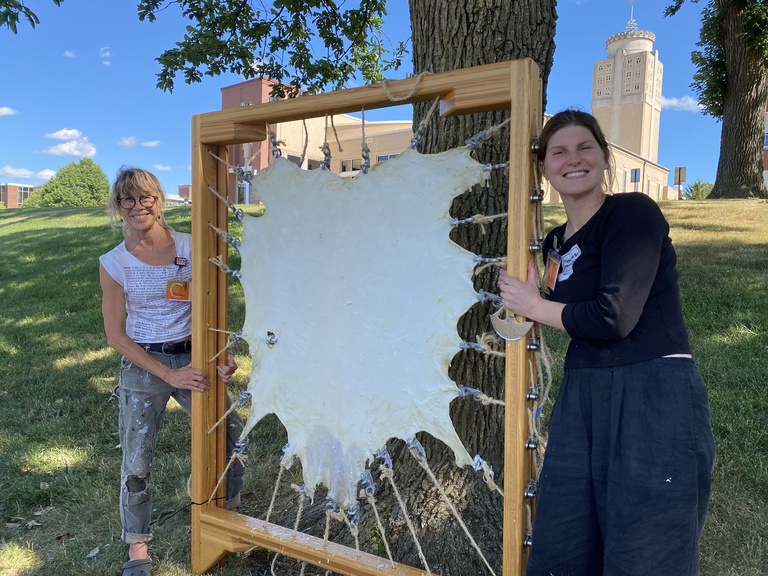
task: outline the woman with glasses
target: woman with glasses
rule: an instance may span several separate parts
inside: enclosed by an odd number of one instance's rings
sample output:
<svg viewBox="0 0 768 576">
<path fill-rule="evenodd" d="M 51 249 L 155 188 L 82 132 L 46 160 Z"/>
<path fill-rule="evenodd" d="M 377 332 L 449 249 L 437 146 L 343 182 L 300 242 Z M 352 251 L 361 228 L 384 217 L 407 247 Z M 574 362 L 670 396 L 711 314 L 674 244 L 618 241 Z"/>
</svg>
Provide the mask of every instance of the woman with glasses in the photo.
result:
<svg viewBox="0 0 768 576">
<path fill-rule="evenodd" d="M 171 230 L 163 215 L 165 196 L 159 181 L 152 173 L 139 168 L 123 167 L 118 173 L 110 194 L 109 205 L 113 222 L 121 222 L 125 240 L 100 258 L 100 280 L 103 294 L 102 313 L 108 344 L 122 355 L 119 384 L 119 433 L 123 456 L 121 471 L 120 508 L 123 540 L 129 545 L 129 560 L 123 565 L 123 576 L 144 576 L 150 574 L 148 543 L 152 538 L 150 527 L 152 504 L 150 473 L 157 437 L 168 401 L 172 397 L 190 414 L 192 392 L 202 392 L 209 388 L 207 373 L 191 366 L 191 235 Z M 244 468 L 237 459 L 227 470 L 226 506 L 231 509 L 239 504 Z M 227 430 L 227 452 L 230 457 L 244 425 L 235 411 L 229 416 Z M 238 366 L 229 354 L 225 362 L 216 367 L 222 381 L 227 382 Z"/>
</svg>

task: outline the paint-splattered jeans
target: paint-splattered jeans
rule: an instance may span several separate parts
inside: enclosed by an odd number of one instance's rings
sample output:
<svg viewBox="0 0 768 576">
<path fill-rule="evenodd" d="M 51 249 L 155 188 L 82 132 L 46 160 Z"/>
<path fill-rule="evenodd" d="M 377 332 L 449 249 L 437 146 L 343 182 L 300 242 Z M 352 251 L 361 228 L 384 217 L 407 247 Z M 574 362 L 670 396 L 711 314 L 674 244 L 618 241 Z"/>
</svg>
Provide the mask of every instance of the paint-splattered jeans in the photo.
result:
<svg viewBox="0 0 768 576">
<path fill-rule="evenodd" d="M 120 405 L 119 416 L 119 433 L 123 456 L 121 471 L 120 511 L 123 530 L 122 537 L 127 544 L 147 542 L 153 538 L 150 527 L 152 507 L 152 496 L 150 486 L 150 475 L 157 438 L 169 399 L 173 397 L 187 413 L 191 412 L 191 391 L 176 388 L 122 358 L 118 391 Z M 239 504 L 240 492 L 243 482 L 244 466 L 236 459 L 227 471 L 226 484 L 227 507 L 232 508 Z M 234 410 L 228 418 L 227 435 L 227 459 L 231 455 L 243 428 L 242 420 Z M 155 358 L 172 368 L 179 368 L 190 363 L 191 353 L 168 355 L 161 352 L 147 352 Z"/>
</svg>

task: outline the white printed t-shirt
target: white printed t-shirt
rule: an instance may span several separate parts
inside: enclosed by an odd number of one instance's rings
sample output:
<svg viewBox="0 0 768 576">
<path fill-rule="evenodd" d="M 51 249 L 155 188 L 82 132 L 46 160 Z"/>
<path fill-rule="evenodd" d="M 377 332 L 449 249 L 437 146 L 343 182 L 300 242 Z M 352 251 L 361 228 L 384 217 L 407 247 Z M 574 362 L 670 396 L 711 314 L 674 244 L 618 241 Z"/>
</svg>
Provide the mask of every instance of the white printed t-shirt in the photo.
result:
<svg viewBox="0 0 768 576">
<path fill-rule="evenodd" d="M 186 259 L 186 265 L 151 266 L 144 263 L 127 251 L 124 241 L 109 252 L 99 257 L 100 263 L 108 273 L 125 290 L 126 312 L 126 334 L 137 343 L 155 343 L 175 341 L 189 337 L 191 333 L 191 301 L 166 300 L 166 288 L 169 280 L 179 279 L 190 283 L 192 278 L 191 261 L 191 235 L 170 230 L 175 245 L 177 257 Z"/>
</svg>

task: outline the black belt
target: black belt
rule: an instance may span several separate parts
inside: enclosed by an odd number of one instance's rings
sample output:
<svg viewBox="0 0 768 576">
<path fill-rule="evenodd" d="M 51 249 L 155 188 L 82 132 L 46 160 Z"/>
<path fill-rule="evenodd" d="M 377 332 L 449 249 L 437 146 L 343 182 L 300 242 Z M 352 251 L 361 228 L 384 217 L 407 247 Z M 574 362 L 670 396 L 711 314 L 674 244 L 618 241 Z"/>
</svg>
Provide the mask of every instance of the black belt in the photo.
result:
<svg viewBox="0 0 768 576">
<path fill-rule="evenodd" d="M 137 344 L 149 352 L 161 352 L 167 355 L 171 355 L 191 352 L 192 342 L 190 338 L 186 340 L 177 342 L 153 343 Z"/>
</svg>

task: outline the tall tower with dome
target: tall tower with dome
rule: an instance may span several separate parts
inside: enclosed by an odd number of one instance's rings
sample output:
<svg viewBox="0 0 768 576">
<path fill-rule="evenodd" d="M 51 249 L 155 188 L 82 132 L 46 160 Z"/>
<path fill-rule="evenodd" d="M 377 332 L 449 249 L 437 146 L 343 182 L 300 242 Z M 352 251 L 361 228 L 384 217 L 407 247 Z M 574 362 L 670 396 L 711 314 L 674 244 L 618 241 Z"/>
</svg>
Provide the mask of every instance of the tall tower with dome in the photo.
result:
<svg viewBox="0 0 768 576">
<path fill-rule="evenodd" d="M 663 66 L 658 57 L 658 52 L 652 48 L 656 37 L 652 32 L 640 30 L 634 18 L 634 7 L 630 19 L 624 31 L 609 37 L 606 42 L 607 58 L 594 62 L 591 113 L 597 118 L 609 141 L 654 163 L 658 162 L 658 152 Z"/>
</svg>

